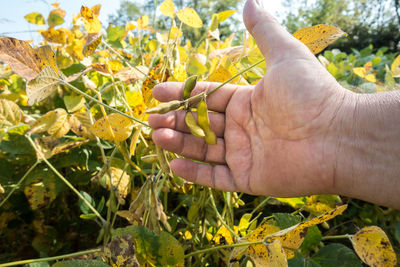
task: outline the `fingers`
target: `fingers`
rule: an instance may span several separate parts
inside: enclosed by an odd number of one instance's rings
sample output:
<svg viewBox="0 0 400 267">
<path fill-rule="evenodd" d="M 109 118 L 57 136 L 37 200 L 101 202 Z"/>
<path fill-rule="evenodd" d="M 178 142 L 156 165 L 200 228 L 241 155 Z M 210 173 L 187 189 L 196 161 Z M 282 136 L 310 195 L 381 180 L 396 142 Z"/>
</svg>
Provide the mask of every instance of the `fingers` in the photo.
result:
<svg viewBox="0 0 400 267">
<path fill-rule="evenodd" d="M 228 167 L 225 165 L 218 165 L 214 166 L 207 164 L 198 163 L 187 159 L 174 159 L 170 164 L 171 168 L 175 174 L 182 177 L 191 182 L 205 186 L 212 187 L 219 190 L 228 191 L 237 191 L 236 185 Z"/>
<path fill-rule="evenodd" d="M 264 2 L 265 8 L 262 3 L 263 0 L 248 0 L 245 5 L 243 16 L 245 26 L 255 39 L 256 43 L 266 60 L 267 65 L 280 62 L 286 59 L 290 59 L 302 57 L 306 54 L 311 56 L 311 52 L 299 41 L 290 34 L 272 15 L 265 10 L 268 6 L 267 1 Z"/>
<path fill-rule="evenodd" d="M 207 105 L 210 110 L 220 112 L 224 112 L 228 104 L 230 99 L 236 90 L 242 86 L 227 84 L 208 97 L 207 98 Z M 165 82 L 155 86 L 152 91 L 153 97 L 162 102 L 165 102 L 178 99 L 178 100 L 182 100 L 182 95 L 184 83 L 176 82 Z M 191 96 L 196 95 L 204 91 L 210 91 L 220 85 L 220 83 L 210 82 L 198 82 L 194 90 L 192 91 Z"/>
<path fill-rule="evenodd" d="M 185 122 L 185 117 L 186 111 L 182 110 L 175 111 L 169 112 L 165 114 L 151 114 L 148 119 L 150 126 L 154 129 L 164 128 L 168 128 L 172 129 L 186 133 L 190 133 L 190 129 L 188 127 Z M 211 128 L 219 138 L 224 136 L 225 122 L 225 115 L 220 113 L 209 113 L 210 122 Z M 194 117 L 197 119 L 197 113 L 193 112 Z"/>
<path fill-rule="evenodd" d="M 210 162 L 222 164 L 226 164 L 225 157 L 225 144 L 222 138 L 217 138 L 217 145 L 210 145 L 205 142 L 204 139 L 195 137 L 193 135 L 180 132 L 165 128 L 161 128 L 154 131 L 152 136 L 153 140 L 159 147 L 192 159 L 206 162 Z"/>
</svg>

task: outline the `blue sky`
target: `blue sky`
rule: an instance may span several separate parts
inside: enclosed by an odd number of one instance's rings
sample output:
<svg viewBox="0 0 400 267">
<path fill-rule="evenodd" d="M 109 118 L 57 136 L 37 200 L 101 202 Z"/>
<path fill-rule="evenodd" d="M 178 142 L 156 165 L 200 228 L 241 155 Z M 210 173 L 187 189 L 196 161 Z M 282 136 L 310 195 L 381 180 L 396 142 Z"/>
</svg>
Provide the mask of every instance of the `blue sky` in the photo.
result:
<svg viewBox="0 0 400 267">
<path fill-rule="evenodd" d="M 9 36 L 24 40 L 34 40 L 35 42 L 40 40 L 39 36 L 35 31 L 41 29 L 45 29 L 46 25 L 41 26 L 29 24 L 24 18 L 25 15 L 34 12 L 40 12 L 46 19 L 51 8 L 50 4 L 56 2 L 49 0 L 0 0 L 0 36 Z M 67 13 L 65 18 L 65 22 L 62 27 L 71 27 L 72 16 L 79 13 L 81 5 L 85 5 L 89 7 L 97 4 L 101 4 L 100 19 L 104 25 L 108 25 L 108 18 L 109 14 L 113 14 L 118 8 L 121 0 L 59 0 L 60 8 L 64 9 Z M 281 0 L 263 0 L 265 5 L 272 13 L 281 10 Z M 26 31 L 34 31 L 29 33 L 20 33 Z"/>
</svg>

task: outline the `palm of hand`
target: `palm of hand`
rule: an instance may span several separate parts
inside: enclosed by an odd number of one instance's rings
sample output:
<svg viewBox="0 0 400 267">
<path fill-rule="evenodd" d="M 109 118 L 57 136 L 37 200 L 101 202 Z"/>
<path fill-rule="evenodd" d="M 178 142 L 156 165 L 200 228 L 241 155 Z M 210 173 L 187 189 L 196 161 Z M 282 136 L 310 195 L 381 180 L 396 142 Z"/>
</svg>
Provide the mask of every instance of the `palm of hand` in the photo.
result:
<svg viewBox="0 0 400 267">
<path fill-rule="evenodd" d="M 263 194 L 281 196 L 292 196 L 302 194 L 309 194 L 326 191 L 333 186 L 333 172 L 332 157 L 335 148 L 334 143 L 335 137 L 326 135 L 338 108 L 337 98 L 335 94 L 337 84 L 315 60 L 310 61 L 298 60 L 288 61 L 277 66 L 271 66 L 266 75 L 253 90 L 247 86 L 237 90 L 232 96 L 226 110 L 226 126 L 225 131 L 226 161 L 231 171 L 233 180 L 237 190 L 254 194 Z M 302 84 L 307 86 L 298 86 Z"/>
</svg>

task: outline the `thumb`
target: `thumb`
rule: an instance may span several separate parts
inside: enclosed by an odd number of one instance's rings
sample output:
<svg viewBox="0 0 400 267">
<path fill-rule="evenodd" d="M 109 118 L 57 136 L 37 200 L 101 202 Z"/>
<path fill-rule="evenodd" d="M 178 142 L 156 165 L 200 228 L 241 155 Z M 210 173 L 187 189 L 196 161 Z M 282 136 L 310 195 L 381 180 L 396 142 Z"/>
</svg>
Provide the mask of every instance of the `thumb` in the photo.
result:
<svg viewBox="0 0 400 267">
<path fill-rule="evenodd" d="M 312 55 L 308 49 L 299 41 L 288 32 L 286 30 L 271 14 L 264 9 L 262 2 L 267 0 L 247 0 L 244 8 L 243 19 L 246 27 L 255 39 L 258 47 L 265 58 L 267 65 L 269 65 L 280 62 L 286 59 L 303 58 Z"/>
</svg>

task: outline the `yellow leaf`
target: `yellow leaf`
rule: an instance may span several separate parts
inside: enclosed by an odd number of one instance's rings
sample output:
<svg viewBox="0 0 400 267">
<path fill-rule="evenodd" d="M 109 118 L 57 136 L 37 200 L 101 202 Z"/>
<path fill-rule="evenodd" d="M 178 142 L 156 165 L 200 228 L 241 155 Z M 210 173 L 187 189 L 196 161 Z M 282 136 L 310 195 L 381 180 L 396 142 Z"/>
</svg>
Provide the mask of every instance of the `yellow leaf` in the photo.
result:
<svg viewBox="0 0 400 267">
<path fill-rule="evenodd" d="M 69 124 L 71 125 L 71 129 L 76 135 L 85 137 L 89 139 L 94 139 L 95 137 L 89 130 L 89 129 L 92 125 L 90 115 L 89 113 L 81 112 L 77 112 L 72 115 L 70 119 Z"/>
<path fill-rule="evenodd" d="M 330 195 L 324 194 L 326 195 L 315 195 L 305 198 L 307 199 L 305 203 L 306 209 L 308 211 L 312 214 L 315 215 L 320 215 L 320 214 L 328 212 L 336 207 L 341 201 L 340 197 L 337 195 Z"/>
<path fill-rule="evenodd" d="M 246 250 L 246 254 L 252 259 L 256 266 L 263 266 L 284 267 L 288 266 L 287 259 L 281 243 L 279 240 L 275 240 L 271 243 L 254 245 L 250 247 Z"/>
<path fill-rule="evenodd" d="M 288 259 L 294 257 L 294 250 L 296 250 L 300 247 L 304 240 L 306 233 L 307 235 L 308 228 L 314 225 L 322 223 L 335 217 L 338 215 L 342 214 L 347 207 L 347 205 L 342 205 L 337 208 L 319 216 L 304 222 L 295 225 L 291 227 L 272 234 L 266 237 L 265 241 L 270 243 L 276 239 L 280 241 L 285 249 L 285 252 Z"/>
<path fill-rule="evenodd" d="M 101 42 L 102 38 L 102 37 L 101 33 L 90 33 L 86 38 L 82 53 L 86 57 L 90 56 L 96 49 Z"/>
<path fill-rule="evenodd" d="M 44 46 L 40 46 L 39 48 L 35 49 L 38 56 L 39 56 L 41 63 L 42 69 L 43 69 L 47 66 L 51 66 L 55 72 L 59 75 L 58 67 L 57 66 L 57 62 L 55 54 L 52 49 L 50 45 L 46 45 Z"/>
<path fill-rule="evenodd" d="M 99 4 L 98 6 L 96 6 L 91 9 L 85 6 L 82 6 L 81 9 L 80 13 L 81 15 L 84 19 L 84 26 L 87 32 L 90 33 L 99 33 L 101 30 L 101 25 L 100 21 L 97 16 L 100 8 Z"/>
<path fill-rule="evenodd" d="M 233 244 L 233 239 L 232 235 L 229 231 L 225 226 L 221 226 L 218 230 L 216 234 L 215 235 L 212 240 L 217 244 L 225 244 L 223 243 L 229 244 Z"/>
<path fill-rule="evenodd" d="M 5 191 L 3 187 L 2 187 L 0 183 L 0 195 L 5 193 Z"/>
<path fill-rule="evenodd" d="M 55 92 L 57 88 L 60 83 L 60 78 L 55 70 L 51 66 L 46 66 L 35 79 L 29 81 L 26 86 L 26 93 L 28 97 L 28 105 L 32 105 L 39 102 L 43 100 L 49 96 L 54 92 Z"/>
<path fill-rule="evenodd" d="M 109 60 L 107 63 L 108 66 L 110 70 L 114 73 L 116 73 L 120 71 L 123 67 L 123 65 L 121 61 L 119 60 Z"/>
<path fill-rule="evenodd" d="M 64 136 L 71 128 L 71 126 L 69 122 L 69 117 L 70 117 L 63 109 L 64 113 L 65 114 L 59 114 L 59 115 L 57 119 L 53 125 L 51 125 L 47 131 L 53 138 L 60 138 Z"/>
<path fill-rule="evenodd" d="M 399 68 L 400 64 L 400 55 L 398 55 L 393 62 L 391 66 L 391 71 L 394 72 Z"/>
<path fill-rule="evenodd" d="M 224 21 L 238 11 L 236 10 L 227 10 L 225 11 L 219 12 L 217 16 L 218 16 L 218 22 L 220 22 L 220 23 Z"/>
<path fill-rule="evenodd" d="M 172 0 L 166 0 L 162 2 L 160 6 L 160 12 L 164 15 L 173 19 L 175 15 L 175 6 Z"/>
<path fill-rule="evenodd" d="M 178 39 L 182 36 L 182 32 L 178 27 L 174 26 L 172 26 L 170 30 L 170 38 L 171 40 Z"/>
<path fill-rule="evenodd" d="M 84 57 L 82 52 L 83 50 L 83 44 L 84 40 L 74 39 L 73 41 L 69 43 L 70 44 L 66 47 L 66 51 L 74 58 L 78 60 L 82 60 Z"/>
<path fill-rule="evenodd" d="M 380 228 L 376 226 L 368 226 L 370 227 L 365 227 L 360 230 L 354 235 L 352 239 L 354 248 L 357 254 L 362 260 L 362 261 L 371 266 L 383 266 L 381 267 L 390 266 L 396 266 L 396 255 L 385 232 Z"/>
<path fill-rule="evenodd" d="M 177 12 L 177 16 L 180 21 L 189 26 L 195 28 L 201 28 L 203 25 L 202 21 L 195 10 L 191 8 L 183 8 Z"/>
<path fill-rule="evenodd" d="M 22 121 L 23 121 L 23 115 L 22 111 L 19 106 L 12 101 L 5 99 L 0 99 L 0 128 L 2 128 L 5 126 L 12 126 L 17 124 Z"/>
<path fill-rule="evenodd" d="M 260 241 L 264 239 L 267 236 L 277 232 L 280 231 L 280 228 L 276 226 L 267 224 L 268 223 L 263 223 L 252 232 L 246 239 L 249 241 Z"/>
<path fill-rule="evenodd" d="M 283 203 L 287 204 L 296 209 L 298 209 L 304 206 L 305 204 L 306 198 L 304 197 L 298 197 L 296 198 L 275 198 L 278 200 Z"/>
<path fill-rule="evenodd" d="M 365 68 L 366 73 L 369 73 L 372 69 L 372 62 L 370 61 L 366 63 L 365 63 L 363 67 Z"/>
<path fill-rule="evenodd" d="M 174 77 L 176 81 L 180 82 L 184 82 L 187 78 L 188 77 L 184 66 L 180 64 L 179 65 L 175 67 L 173 73 L 173 77 Z"/>
<path fill-rule="evenodd" d="M 52 156 L 58 154 L 69 151 L 70 150 L 74 148 L 82 146 L 84 144 L 85 144 L 91 140 L 85 139 L 87 140 L 77 141 L 72 141 L 68 142 L 58 145 L 51 150 L 51 154 Z"/>
<path fill-rule="evenodd" d="M 61 28 L 56 30 L 51 28 L 47 30 L 40 30 L 38 31 L 43 37 L 46 41 L 53 43 L 62 44 L 66 44 L 67 42 L 67 40 L 71 39 L 70 36 L 71 32 L 67 29 Z"/>
<path fill-rule="evenodd" d="M 24 17 L 29 23 L 39 25 L 43 25 L 45 24 L 45 20 L 42 14 L 41 14 L 37 12 L 33 12 L 33 13 L 28 14 L 25 16 Z"/>
<path fill-rule="evenodd" d="M 102 118 L 94 123 L 90 130 L 94 134 L 100 138 L 110 141 L 121 142 L 127 139 L 131 134 L 133 127 L 133 122 L 126 117 L 118 113 L 113 113 L 108 115 L 108 121 L 106 118 Z"/>
<path fill-rule="evenodd" d="M 125 96 L 126 94 L 127 103 L 128 101 L 129 106 L 134 107 L 143 103 L 144 102 L 143 97 L 141 93 L 137 91 L 126 91 Z"/>
<path fill-rule="evenodd" d="M 335 41 L 339 38 L 343 36 L 347 36 L 347 34 L 340 29 L 330 25 L 319 24 L 311 27 L 302 28 L 292 35 L 303 43 L 310 49 L 313 54 L 317 54 L 327 47 L 327 46 Z"/>
<path fill-rule="evenodd" d="M 34 210 L 39 209 L 44 207 L 48 205 L 52 199 L 49 198 L 49 194 L 48 190 L 49 189 L 44 186 L 43 182 L 38 182 L 40 183 L 35 183 L 28 185 L 25 186 L 24 191 L 26 197 L 33 211 Z"/>
<path fill-rule="evenodd" d="M 144 15 L 140 17 L 137 21 L 137 27 L 140 29 L 144 29 L 147 25 L 148 27 L 149 21 L 149 17 L 146 15 Z"/>
<path fill-rule="evenodd" d="M 374 74 L 369 74 L 365 76 L 365 79 L 370 82 L 375 83 L 376 82 L 376 78 Z"/>
<path fill-rule="evenodd" d="M 55 9 L 50 12 L 48 17 L 47 22 L 50 28 L 52 28 L 59 25 L 64 23 L 64 18 L 66 13 L 64 10 L 57 8 L 59 9 Z"/>
<path fill-rule="evenodd" d="M 211 75 L 209 76 L 208 81 L 213 82 L 224 82 L 230 78 L 231 78 L 232 74 L 225 68 L 223 66 L 219 65 Z"/>
<path fill-rule="evenodd" d="M 366 74 L 366 69 L 365 71 L 364 67 L 355 67 L 357 68 L 353 68 L 353 73 L 362 78 L 364 78 Z"/>
<path fill-rule="evenodd" d="M 29 131 L 30 134 L 37 133 L 41 133 L 46 131 L 56 123 L 57 119 L 61 116 L 66 114 L 66 113 L 65 109 L 59 108 L 48 112 L 33 123 Z"/>
</svg>

